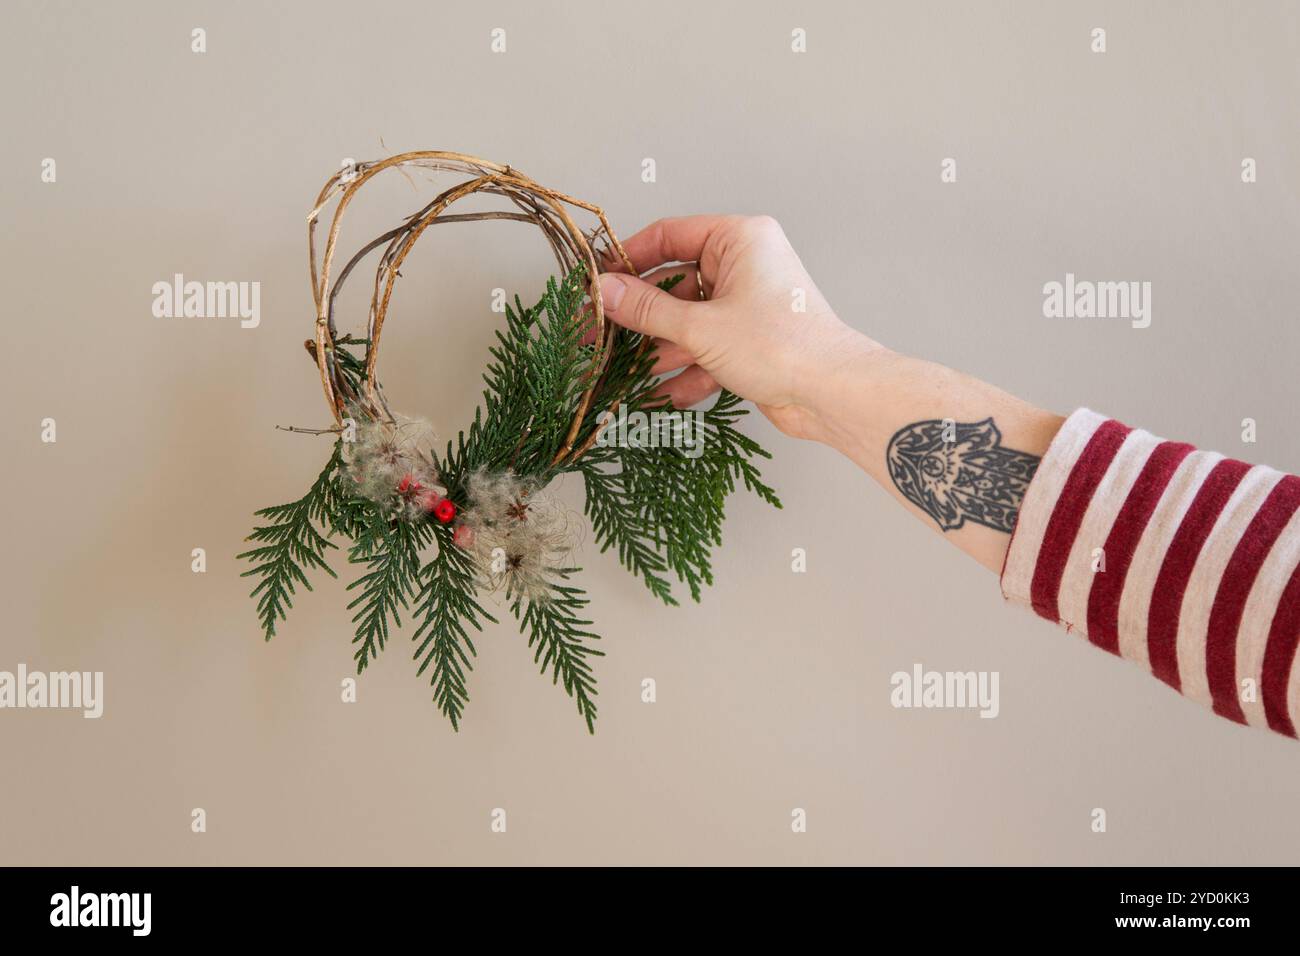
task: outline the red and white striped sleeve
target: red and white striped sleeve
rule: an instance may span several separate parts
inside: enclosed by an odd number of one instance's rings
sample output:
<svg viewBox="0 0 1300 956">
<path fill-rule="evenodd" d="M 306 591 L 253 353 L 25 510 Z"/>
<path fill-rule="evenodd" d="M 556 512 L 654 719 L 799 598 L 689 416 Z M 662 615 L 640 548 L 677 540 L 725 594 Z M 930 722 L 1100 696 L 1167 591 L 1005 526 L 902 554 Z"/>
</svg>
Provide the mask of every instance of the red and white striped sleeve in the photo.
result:
<svg viewBox="0 0 1300 956">
<path fill-rule="evenodd" d="M 1138 664 L 1180 692 L 1232 720 L 1295 737 L 1300 720 L 1300 667 L 1295 666 L 1300 629 L 1300 478 L 1157 437 L 1083 408 L 1070 415 L 1047 450 L 1025 495 L 1003 569 L 1001 584 L 1004 597 L 1087 637 L 1089 642 Z"/>
</svg>

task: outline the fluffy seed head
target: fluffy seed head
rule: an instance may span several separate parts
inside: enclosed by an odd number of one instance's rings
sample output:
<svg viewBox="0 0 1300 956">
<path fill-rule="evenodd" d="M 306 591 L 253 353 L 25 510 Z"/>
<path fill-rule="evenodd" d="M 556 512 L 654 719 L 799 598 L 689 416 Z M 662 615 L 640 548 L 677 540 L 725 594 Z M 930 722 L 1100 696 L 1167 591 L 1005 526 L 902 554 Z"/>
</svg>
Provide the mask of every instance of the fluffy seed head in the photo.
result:
<svg viewBox="0 0 1300 956">
<path fill-rule="evenodd" d="M 345 444 L 344 467 L 358 494 L 376 503 L 387 512 L 415 521 L 427 514 L 430 495 L 437 501 L 438 476 L 432 464 L 432 450 L 436 441 L 432 426 L 427 420 L 397 415 L 392 420 L 374 419 L 368 420 L 355 410 L 350 411 L 358 422 L 355 441 Z"/>
<path fill-rule="evenodd" d="M 487 589 L 504 589 L 508 599 L 521 597 L 531 602 L 549 600 L 552 595 L 553 568 L 565 567 L 574 545 L 569 515 L 563 507 L 533 482 L 509 472 L 491 472 L 480 470 L 471 474 L 467 483 L 468 507 L 462 516 L 462 527 L 467 529 L 465 549 L 474 561 L 480 584 Z"/>
</svg>

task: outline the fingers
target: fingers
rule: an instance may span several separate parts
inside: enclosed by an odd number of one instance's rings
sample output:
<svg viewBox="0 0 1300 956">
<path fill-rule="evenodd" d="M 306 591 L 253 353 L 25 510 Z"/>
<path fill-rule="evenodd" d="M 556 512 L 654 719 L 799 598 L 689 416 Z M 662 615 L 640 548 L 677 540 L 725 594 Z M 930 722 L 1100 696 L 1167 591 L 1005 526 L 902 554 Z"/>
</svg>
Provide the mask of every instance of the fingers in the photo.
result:
<svg viewBox="0 0 1300 956">
<path fill-rule="evenodd" d="M 698 261 L 710 236 L 724 221 L 725 217 L 718 215 L 700 215 L 687 217 L 661 219 L 653 223 L 623 242 L 624 250 L 640 273 L 659 265 L 673 261 L 688 262 Z"/>
<path fill-rule="evenodd" d="M 699 366 L 692 365 L 676 376 L 663 382 L 656 396 L 671 400 L 674 408 L 687 409 L 720 390 L 719 385 L 708 372 Z"/>
<path fill-rule="evenodd" d="M 655 359 L 651 369 L 652 374 L 658 375 L 673 371 L 695 363 L 695 356 L 683 346 L 667 340 L 658 339 L 654 341 Z"/>
<path fill-rule="evenodd" d="M 638 278 L 626 274 L 606 273 L 600 276 L 599 285 L 605 312 L 612 321 L 635 332 L 682 342 L 690 323 L 687 313 L 692 306 Z"/>
<path fill-rule="evenodd" d="M 663 268 L 643 278 L 652 285 L 656 285 L 665 280 L 679 275 L 683 277 L 668 291 L 673 297 L 687 301 L 700 301 L 700 283 L 695 276 L 699 268 L 694 264 L 683 264 Z M 583 320 L 587 325 L 580 344 L 591 344 L 596 339 L 590 303 L 583 306 Z M 691 362 L 681 361 L 666 368 L 668 370 L 679 368 Z"/>
<path fill-rule="evenodd" d="M 675 297 L 688 301 L 697 301 L 701 299 L 700 291 L 701 283 L 697 279 L 698 265 L 694 263 L 667 266 L 643 277 L 649 283 L 657 286 L 660 282 L 679 275 L 683 277 L 668 292 Z"/>
</svg>

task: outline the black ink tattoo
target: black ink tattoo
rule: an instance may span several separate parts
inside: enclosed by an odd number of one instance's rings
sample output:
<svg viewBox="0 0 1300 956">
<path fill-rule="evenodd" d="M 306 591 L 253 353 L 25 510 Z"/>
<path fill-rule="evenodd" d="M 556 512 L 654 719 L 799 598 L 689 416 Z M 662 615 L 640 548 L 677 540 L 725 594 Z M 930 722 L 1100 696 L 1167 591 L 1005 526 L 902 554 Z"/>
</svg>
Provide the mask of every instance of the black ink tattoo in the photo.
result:
<svg viewBox="0 0 1300 956">
<path fill-rule="evenodd" d="M 1026 490 L 1040 462 L 1040 457 L 1001 447 L 1001 434 L 991 418 L 975 423 L 958 423 L 951 420 L 925 420 L 903 427 L 891 438 L 886 455 L 890 476 L 902 495 L 936 520 L 943 531 L 957 530 L 969 521 L 1008 533 L 1012 531 Z"/>
</svg>

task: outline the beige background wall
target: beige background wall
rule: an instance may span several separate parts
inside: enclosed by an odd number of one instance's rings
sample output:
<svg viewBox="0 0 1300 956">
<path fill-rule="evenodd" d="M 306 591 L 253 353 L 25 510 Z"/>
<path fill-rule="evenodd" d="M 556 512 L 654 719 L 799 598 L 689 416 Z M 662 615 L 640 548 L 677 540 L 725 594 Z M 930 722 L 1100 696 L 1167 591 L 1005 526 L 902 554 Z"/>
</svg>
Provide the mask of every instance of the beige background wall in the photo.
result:
<svg viewBox="0 0 1300 956">
<path fill-rule="evenodd" d="M 328 582 L 302 600 L 278 639 L 264 646 L 234 560 L 254 508 L 301 494 L 327 453 L 325 442 L 272 429 L 273 424 L 323 425 L 324 403 L 300 345 L 312 324 L 303 221 L 314 194 L 338 163 L 416 148 L 459 149 L 498 160 L 605 207 L 624 236 L 658 216 L 711 210 L 774 213 L 840 314 L 887 344 L 956 365 L 1060 412 L 1086 404 L 1135 424 L 1289 470 L 1300 469 L 1296 406 L 1300 19 L 1291 3 L 701 4 L 355 3 L 6 3 L 1 31 L 4 312 L 3 623 L 0 668 L 104 670 L 107 713 L 97 722 L 59 711 L 0 711 L 0 863 L 1294 863 L 1300 860 L 1300 747 L 1217 719 L 1135 669 L 1001 602 L 995 579 L 907 516 L 844 459 L 783 438 L 755 415 L 748 427 L 776 453 L 767 471 L 788 505 L 779 513 L 737 498 L 713 589 L 700 607 L 663 609 L 607 555 L 585 554 L 593 614 L 606 635 L 598 735 L 589 739 L 569 701 L 536 674 L 520 635 L 504 625 L 483 638 L 464 730 L 453 735 L 429 701 L 402 636 L 361 680 L 357 705 L 338 700 L 352 661 L 342 585 Z M 426 239 L 398 292 L 384 376 L 396 404 L 453 430 L 469 420 L 492 324 L 492 287 L 535 295 L 550 265 L 538 238 L 506 223 L 450 228 Z M 1153 282 L 1153 325 L 1044 320 L 1041 286 L 1065 275 Z M 892 709 L 888 675 L 913 666 L 1000 671 L 1002 715 Z M 190 278 L 262 282 L 262 326 L 243 331 L 234 320 L 153 319 L 150 286 L 178 271 Z M 417 205 L 399 180 L 352 239 Z M 956 157 L 959 182 L 940 185 L 939 162 Z M 1243 156 L 1258 160 L 1258 184 L 1238 181 Z M 508 809 L 508 833 L 488 831 L 493 807 Z M 1108 53 L 1088 51 L 1094 26 L 1108 29 Z M 1090 832 L 1091 808 L 1108 810 L 1109 833 Z M 1258 444 L 1241 445 L 1242 418 L 1258 420 Z M 640 703 L 642 678 L 658 680 L 658 704 Z M 507 29 L 507 53 L 489 53 L 491 28 Z M 207 29 L 208 53 L 190 53 L 191 28 Z M 42 418 L 57 419 L 57 444 L 39 442 Z M 808 549 L 808 573 L 790 573 L 794 547 Z M 808 53 L 790 52 L 792 28 L 808 30 Z M 207 810 L 208 833 L 189 832 L 193 807 Z M 808 811 L 808 833 L 790 832 L 793 807 Z M 189 570 L 194 547 L 207 548 L 207 574 Z M 42 158 L 57 159 L 57 183 L 40 182 Z M 658 182 L 640 181 L 642 158 L 657 160 Z"/>
</svg>

